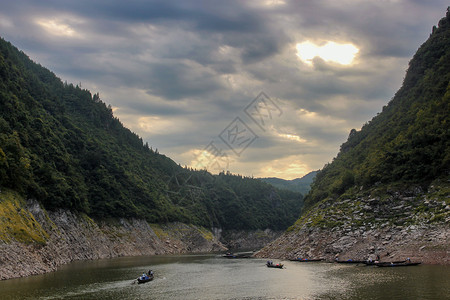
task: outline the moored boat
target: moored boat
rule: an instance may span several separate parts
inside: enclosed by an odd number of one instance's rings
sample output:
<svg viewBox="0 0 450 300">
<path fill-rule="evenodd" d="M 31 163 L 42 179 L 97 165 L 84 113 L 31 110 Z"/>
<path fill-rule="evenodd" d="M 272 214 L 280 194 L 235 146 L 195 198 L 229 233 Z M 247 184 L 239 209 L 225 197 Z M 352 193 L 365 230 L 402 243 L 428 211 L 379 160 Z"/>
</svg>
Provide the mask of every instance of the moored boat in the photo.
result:
<svg viewBox="0 0 450 300">
<path fill-rule="evenodd" d="M 399 263 L 391 262 L 389 263 L 376 263 L 375 265 L 379 267 L 393 267 L 410 266 L 416 266 L 422 263 L 418 262 L 401 262 Z"/>
<path fill-rule="evenodd" d="M 239 253 L 235 254 L 231 253 L 227 253 L 222 256 L 222 257 L 227 258 L 250 258 L 252 257 L 251 254 L 247 253 Z"/>
<path fill-rule="evenodd" d="M 404 263 L 408 261 L 406 260 L 402 260 L 400 261 L 386 262 L 370 261 L 366 261 L 363 263 L 369 266 L 372 265 L 381 265 L 394 263 L 395 264 Z"/>
<path fill-rule="evenodd" d="M 356 260 L 348 259 L 350 260 L 342 261 L 337 260 L 334 262 L 338 263 L 345 264 L 362 264 L 366 262 L 367 261 Z"/>
<path fill-rule="evenodd" d="M 315 262 L 322 261 L 325 259 L 321 258 L 314 259 L 302 258 L 297 257 L 299 258 L 290 259 L 290 261 L 306 262 Z"/>
<path fill-rule="evenodd" d="M 233 254 L 231 253 L 227 253 L 225 254 L 221 257 L 228 258 L 235 258 L 237 257 Z"/>
</svg>

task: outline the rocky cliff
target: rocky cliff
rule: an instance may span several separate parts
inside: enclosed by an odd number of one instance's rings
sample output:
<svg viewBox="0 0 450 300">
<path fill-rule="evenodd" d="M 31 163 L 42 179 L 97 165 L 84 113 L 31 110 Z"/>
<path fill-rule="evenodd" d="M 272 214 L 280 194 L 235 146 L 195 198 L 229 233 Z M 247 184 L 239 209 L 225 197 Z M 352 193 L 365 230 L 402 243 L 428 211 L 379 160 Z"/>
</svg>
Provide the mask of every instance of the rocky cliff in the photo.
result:
<svg viewBox="0 0 450 300">
<path fill-rule="evenodd" d="M 282 235 L 283 231 L 274 231 L 270 229 L 260 230 L 239 231 L 235 230 L 223 232 L 220 236 L 220 240 L 225 246 L 231 250 L 258 250 Z"/>
<path fill-rule="evenodd" d="M 381 260 L 388 261 L 402 260 L 408 257 L 415 261 L 432 264 L 450 264 L 450 183 L 436 182 L 430 186 L 427 193 L 417 186 L 400 191 L 377 189 L 358 194 L 352 199 L 345 199 L 337 201 L 323 201 L 312 208 L 307 212 L 279 238 L 257 253 L 257 257 L 290 258 L 298 257 L 309 258 L 324 258 L 332 261 L 337 253 L 340 260 L 363 260 L 379 255 Z"/>
<path fill-rule="evenodd" d="M 115 219 L 104 221 L 96 221 L 84 215 L 72 213 L 68 210 L 46 211 L 34 200 L 28 200 L 26 203 L 15 194 L 7 191 L 2 191 L 2 201 L 0 201 L 0 279 L 6 279 L 44 273 L 56 270 L 60 266 L 76 260 L 88 260 L 126 256 L 149 255 L 194 252 L 222 251 L 226 249 L 210 231 L 200 227 L 178 223 L 174 223 L 163 225 L 150 224 L 143 220 L 133 219 Z"/>
</svg>

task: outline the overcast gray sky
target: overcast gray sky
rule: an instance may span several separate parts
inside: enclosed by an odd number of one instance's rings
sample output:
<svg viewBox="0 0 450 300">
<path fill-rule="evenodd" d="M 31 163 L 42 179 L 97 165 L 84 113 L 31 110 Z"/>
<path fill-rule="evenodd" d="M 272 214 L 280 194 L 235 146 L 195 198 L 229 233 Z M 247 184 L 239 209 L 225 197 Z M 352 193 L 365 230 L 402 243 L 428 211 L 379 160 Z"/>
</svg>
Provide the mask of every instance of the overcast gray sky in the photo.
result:
<svg viewBox="0 0 450 300">
<path fill-rule="evenodd" d="M 12 43 L 42 65 L 48 68 L 64 81 L 79 84 L 95 93 L 99 93 L 102 100 L 113 107 L 114 113 L 128 128 L 137 133 L 154 148 L 181 164 L 200 168 L 207 167 L 213 172 L 222 169 L 248 176 L 293 179 L 320 168 L 333 159 L 352 128 L 359 129 L 387 104 L 401 85 L 410 59 L 445 14 L 449 1 L 395 0 L 333 0 L 299 1 L 279 0 L 227 1 L 61 0 L 45 1 L 18 0 L 0 2 L 0 36 Z"/>
</svg>

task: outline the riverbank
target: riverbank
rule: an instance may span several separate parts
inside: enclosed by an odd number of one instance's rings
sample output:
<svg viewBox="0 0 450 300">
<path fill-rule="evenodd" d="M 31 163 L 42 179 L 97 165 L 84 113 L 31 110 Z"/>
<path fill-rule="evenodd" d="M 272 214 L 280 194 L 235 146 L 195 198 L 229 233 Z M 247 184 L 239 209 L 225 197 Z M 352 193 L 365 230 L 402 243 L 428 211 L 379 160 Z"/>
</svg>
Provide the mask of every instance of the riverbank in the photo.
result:
<svg viewBox="0 0 450 300">
<path fill-rule="evenodd" d="M 226 247 L 208 230 L 201 227 L 179 223 L 173 223 L 161 225 L 148 223 L 144 220 L 132 219 L 119 219 L 96 221 L 85 215 L 78 215 L 66 210 L 60 210 L 52 212 L 44 210 L 35 200 L 24 201 L 15 195 L 11 193 L 2 198 L 0 210 L 0 280 L 39 274 L 55 271 L 59 266 L 78 260 L 91 260 L 127 256 L 209 252 L 214 251 L 225 251 Z"/>
<path fill-rule="evenodd" d="M 365 260 L 372 256 L 374 260 L 378 254 L 381 261 L 396 261 L 403 260 L 409 257 L 412 261 L 427 264 L 435 264 L 450 265 L 450 247 L 449 243 L 450 231 L 445 226 L 437 226 L 433 228 L 398 228 L 394 226 L 381 229 L 375 229 L 364 232 L 358 229 L 348 231 L 332 230 L 325 230 L 321 228 L 304 227 L 295 233 L 287 233 L 258 252 L 255 257 L 265 257 L 287 259 L 298 257 L 309 258 L 322 258 L 329 261 L 333 261 L 337 253 L 340 260 Z"/>
<path fill-rule="evenodd" d="M 450 265 L 450 211 L 448 185 L 436 185 L 425 191 L 418 187 L 397 191 L 390 190 L 386 191 L 375 190 L 368 193 L 363 193 L 339 200 L 325 200 L 313 207 L 308 211 L 278 239 L 269 244 L 255 255 L 258 257 L 287 258 L 303 257 L 308 258 L 322 258 L 332 261 L 337 253 L 340 260 L 365 260 L 370 257 L 374 258 L 378 255 L 382 261 L 394 261 L 409 258 L 414 261 L 430 264 Z"/>
<path fill-rule="evenodd" d="M 224 252 L 229 249 L 259 249 L 283 233 L 269 230 L 237 231 L 227 232 L 217 228 L 210 230 L 202 227 L 180 223 L 156 224 L 149 224 L 145 220 L 133 219 L 123 219 L 94 220 L 83 214 L 75 214 L 67 210 L 47 211 L 41 207 L 37 201 L 33 200 L 26 201 L 12 191 L 1 190 L 0 197 L 0 280 L 41 274 L 55 271 L 59 267 L 74 261 L 83 260 L 92 260 L 117 257 L 191 253 Z"/>
</svg>

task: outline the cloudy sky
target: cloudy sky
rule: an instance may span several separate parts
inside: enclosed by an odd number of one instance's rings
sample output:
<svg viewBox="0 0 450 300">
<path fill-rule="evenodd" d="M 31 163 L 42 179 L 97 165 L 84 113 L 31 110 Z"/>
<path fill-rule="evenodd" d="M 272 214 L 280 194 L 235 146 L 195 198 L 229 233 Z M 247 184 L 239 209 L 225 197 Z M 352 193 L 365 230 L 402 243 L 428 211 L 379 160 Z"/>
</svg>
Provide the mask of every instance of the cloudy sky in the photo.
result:
<svg viewBox="0 0 450 300">
<path fill-rule="evenodd" d="M 380 111 L 400 87 L 409 61 L 417 49 L 428 37 L 432 28 L 444 15 L 449 2 L 442 0 L 316 0 L 184 1 L 106 0 L 90 1 L 82 0 L 2 1 L 0 8 L 0 36 L 10 42 L 65 81 L 77 84 L 99 94 L 102 100 L 113 107 L 114 113 L 128 128 L 137 133 L 154 148 L 183 165 L 215 171 L 222 169 L 249 176 L 293 179 L 320 168 L 334 157 L 352 128 L 358 129 Z"/>
</svg>

